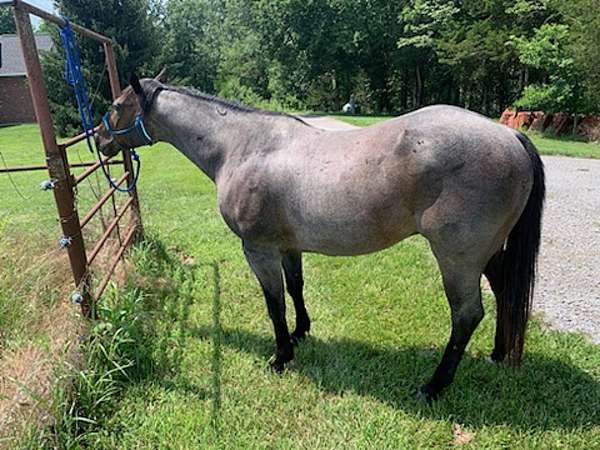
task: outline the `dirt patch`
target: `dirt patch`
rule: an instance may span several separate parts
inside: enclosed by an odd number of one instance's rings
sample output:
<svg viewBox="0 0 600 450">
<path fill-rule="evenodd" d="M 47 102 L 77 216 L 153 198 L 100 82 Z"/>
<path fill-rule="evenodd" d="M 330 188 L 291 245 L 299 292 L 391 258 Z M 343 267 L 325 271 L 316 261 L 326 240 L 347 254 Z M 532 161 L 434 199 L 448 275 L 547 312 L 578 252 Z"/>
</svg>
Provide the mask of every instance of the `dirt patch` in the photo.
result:
<svg viewBox="0 0 600 450">
<path fill-rule="evenodd" d="M 56 250 L 44 250 L 52 247 L 44 238 L 26 239 L 4 237 L 0 243 L 2 254 L 0 261 L 0 287 L 3 291 L 3 310 L 11 315 L 9 321 L 4 323 L 4 330 L 0 347 L 0 447 L 11 444 L 13 438 L 17 437 L 24 428 L 31 426 L 45 426 L 51 423 L 51 410 L 54 390 L 66 365 L 77 365 L 78 359 L 77 351 L 80 337 L 84 330 L 84 321 L 76 308 L 67 300 L 72 289 L 72 280 L 66 253 Z"/>
<path fill-rule="evenodd" d="M 59 382 L 59 374 L 63 372 L 65 366 L 78 366 L 78 343 L 83 330 L 83 322 L 79 314 L 72 305 L 64 303 L 49 312 L 41 326 L 41 331 L 45 331 L 45 337 L 41 343 L 30 344 L 5 352 L 0 361 L 0 436 L 9 438 L 17 435 L 26 425 L 45 426 L 50 425 L 52 420 L 50 409 L 53 398 L 53 392 Z"/>
</svg>

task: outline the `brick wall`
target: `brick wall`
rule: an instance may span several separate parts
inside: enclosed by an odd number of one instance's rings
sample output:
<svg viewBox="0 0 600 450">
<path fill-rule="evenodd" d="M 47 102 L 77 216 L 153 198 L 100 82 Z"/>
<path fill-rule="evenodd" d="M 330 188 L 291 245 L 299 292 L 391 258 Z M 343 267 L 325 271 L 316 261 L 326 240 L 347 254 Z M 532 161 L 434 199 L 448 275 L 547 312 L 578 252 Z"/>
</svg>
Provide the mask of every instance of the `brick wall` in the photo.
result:
<svg viewBox="0 0 600 450">
<path fill-rule="evenodd" d="M 14 123 L 27 123 L 36 122 L 36 120 L 26 77 L 24 76 L 2 76 L 0 79 L 0 125 Z"/>
</svg>

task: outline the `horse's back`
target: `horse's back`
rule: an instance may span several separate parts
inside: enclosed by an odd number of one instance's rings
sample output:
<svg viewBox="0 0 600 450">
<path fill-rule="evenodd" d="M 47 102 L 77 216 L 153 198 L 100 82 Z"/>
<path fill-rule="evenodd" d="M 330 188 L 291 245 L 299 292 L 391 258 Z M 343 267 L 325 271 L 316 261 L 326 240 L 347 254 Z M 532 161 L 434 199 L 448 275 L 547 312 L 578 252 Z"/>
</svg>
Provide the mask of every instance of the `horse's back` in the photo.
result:
<svg viewBox="0 0 600 450">
<path fill-rule="evenodd" d="M 281 149 L 269 153 L 266 159 L 258 158 L 247 172 L 236 171 L 237 182 L 223 192 L 229 192 L 222 211 L 230 226 L 243 238 L 279 239 L 281 246 L 329 254 L 344 255 L 367 253 L 387 247 L 412 234 L 421 233 L 432 242 L 454 241 L 463 245 L 472 245 L 486 233 L 494 240 L 500 229 L 512 226 L 522 209 L 523 193 L 530 188 L 530 163 L 514 132 L 481 116 L 455 107 L 436 106 L 422 109 L 375 126 L 343 132 L 327 132 L 309 128 L 302 130 Z"/>
</svg>

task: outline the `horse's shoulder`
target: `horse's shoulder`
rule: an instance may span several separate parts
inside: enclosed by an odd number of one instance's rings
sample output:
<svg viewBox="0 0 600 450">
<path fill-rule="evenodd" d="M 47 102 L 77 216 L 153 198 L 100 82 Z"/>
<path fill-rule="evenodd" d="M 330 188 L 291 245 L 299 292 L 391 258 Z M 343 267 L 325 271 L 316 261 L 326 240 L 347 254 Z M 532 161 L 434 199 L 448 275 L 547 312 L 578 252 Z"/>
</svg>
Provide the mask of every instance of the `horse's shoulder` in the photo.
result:
<svg viewBox="0 0 600 450">
<path fill-rule="evenodd" d="M 251 161 L 247 164 L 242 164 L 235 170 L 227 171 L 217 179 L 218 205 L 219 209 L 228 226 L 237 234 L 242 237 L 254 232 L 256 228 L 261 228 L 261 218 L 267 216 L 267 211 L 272 205 L 272 189 L 263 170 Z"/>
</svg>

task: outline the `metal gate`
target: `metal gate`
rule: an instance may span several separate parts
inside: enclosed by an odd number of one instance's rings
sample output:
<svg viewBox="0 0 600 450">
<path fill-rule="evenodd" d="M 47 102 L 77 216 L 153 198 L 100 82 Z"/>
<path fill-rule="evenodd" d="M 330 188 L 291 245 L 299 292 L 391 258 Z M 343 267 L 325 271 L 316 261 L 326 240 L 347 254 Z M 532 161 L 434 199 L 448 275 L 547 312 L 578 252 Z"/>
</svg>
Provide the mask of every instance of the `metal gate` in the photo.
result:
<svg viewBox="0 0 600 450">
<path fill-rule="evenodd" d="M 13 7 L 17 31 L 23 53 L 33 105 L 40 130 L 47 164 L 43 166 L 23 166 L 0 169 L 0 172 L 11 172 L 47 169 L 49 174 L 63 235 L 60 240 L 60 245 L 67 250 L 76 289 L 73 299 L 76 303 L 80 303 L 84 315 L 89 316 L 94 312 L 93 304 L 101 297 L 125 252 L 133 241 L 141 238 L 143 232 L 137 190 L 132 189 L 124 203 L 114 208 L 112 220 L 106 225 L 101 236 L 89 251 L 85 249 L 84 234 L 85 228 L 103 205 L 114 198 L 116 190 L 113 186 L 106 191 L 81 219 L 77 210 L 76 188 L 79 184 L 100 168 L 100 161 L 80 164 L 69 162 L 68 149 L 86 138 L 84 133 L 59 144 L 54 131 L 52 118 L 33 31 L 29 16 L 31 14 L 61 27 L 65 25 L 65 20 L 20 0 L 0 1 L 0 7 Z M 93 31 L 72 23 L 71 28 L 77 33 L 97 41 L 103 46 L 111 91 L 113 99 L 117 98 L 121 92 L 115 58 L 111 39 Z M 114 232 L 118 235 L 120 245 L 108 263 L 106 271 L 97 286 L 93 287 L 91 281 L 91 265 Z M 105 158 L 105 165 L 123 165 L 124 173 L 115 183 L 117 187 L 133 181 L 133 169 L 130 149 L 122 151 L 120 160 Z M 70 170 L 75 167 L 88 167 L 80 175 L 74 176 Z M 121 231 L 123 216 L 131 217 L 130 222 Z"/>
</svg>

